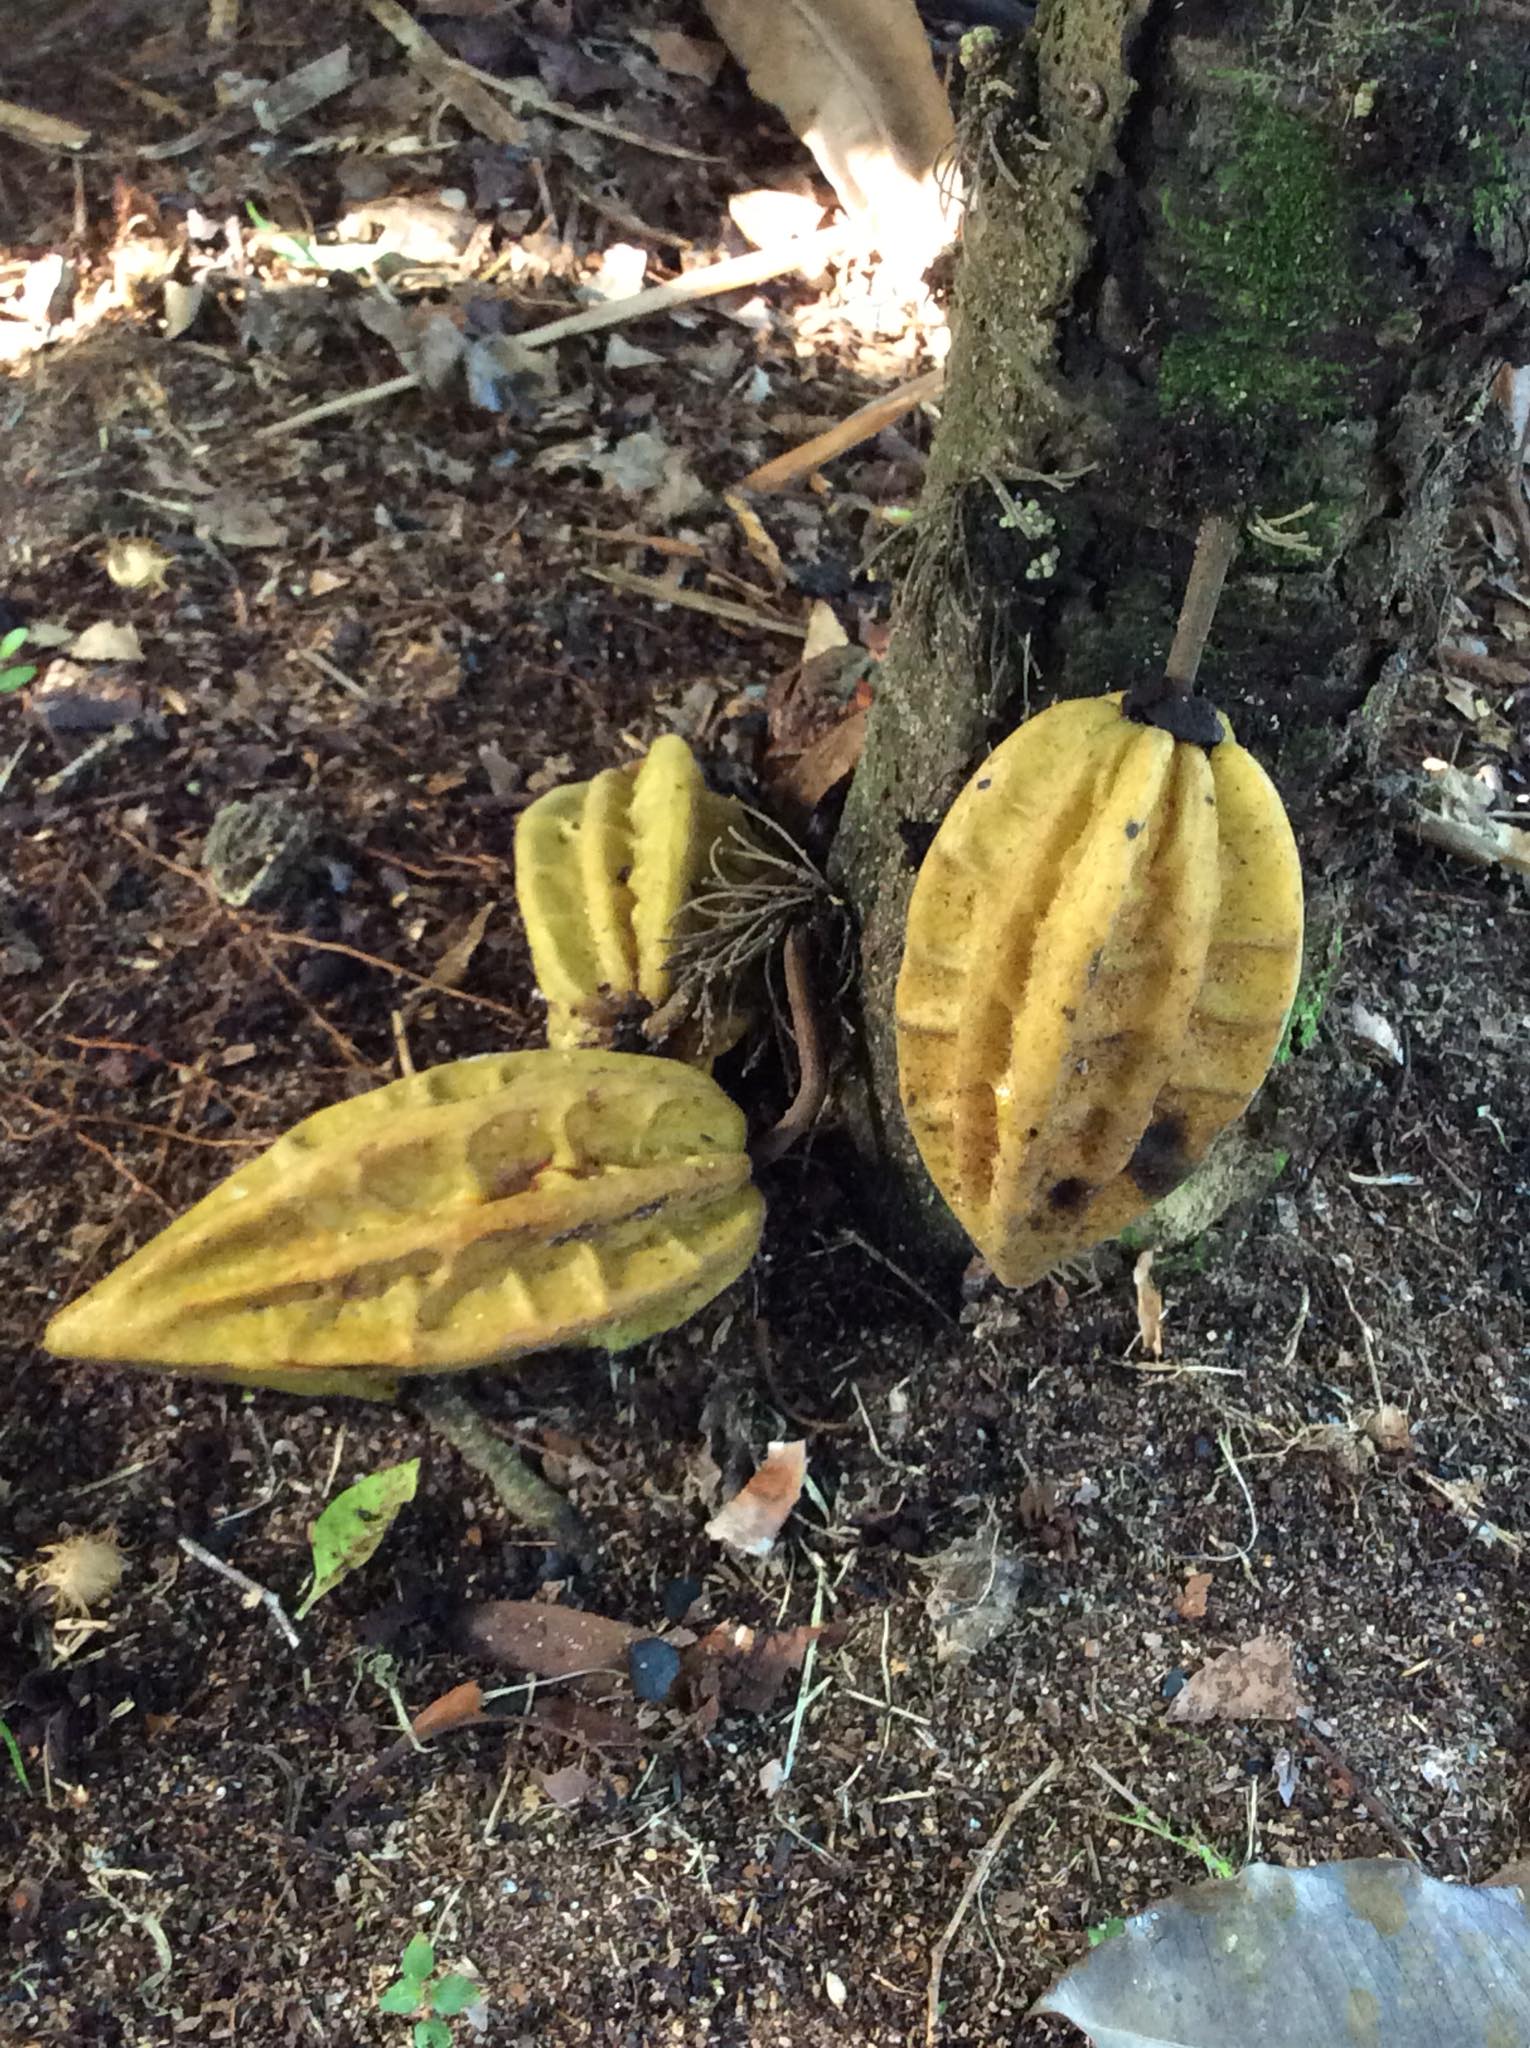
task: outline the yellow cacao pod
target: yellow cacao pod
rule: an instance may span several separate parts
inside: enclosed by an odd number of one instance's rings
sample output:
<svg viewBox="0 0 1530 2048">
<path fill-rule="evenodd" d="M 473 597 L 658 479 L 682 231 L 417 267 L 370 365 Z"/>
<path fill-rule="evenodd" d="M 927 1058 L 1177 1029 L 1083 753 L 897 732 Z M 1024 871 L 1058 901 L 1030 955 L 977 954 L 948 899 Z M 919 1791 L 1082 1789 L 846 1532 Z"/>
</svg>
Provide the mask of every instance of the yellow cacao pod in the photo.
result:
<svg viewBox="0 0 1530 2048">
<path fill-rule="evenodd" d="M 743 806 L 708 790 L 688 745 L 676 735 L 656 739 L 641 763 L 548 791 L 521 815 L 515 835 L 516 889 L 539 986 L 548 1003 L 548 1044 L 561 1049 L 611 1045 L 619 1029 L 662 1007 L 672 994 L 669 950 L 686 929 L 686 907 L 698 889 L 711 881 L 712 852 L 731 830 L 744 830 Z M 693 1041 L 682 1050 L 709 1058 L 736 1040 L 743 1026 L 735 1017 L 703 1047 Z"/>
<path fill-rule="evenodd" d="M 50 1322 L 43 1342 L 56 1355 L 109 1359 L 302 1392 L 340 1392 L 387 1397 L 397 1375 L 450 1372 L 564 1344 L 616 1349 L 679 1323 L 743 1272 L 758 1245 L 764 1205 L 751 1183 L 743 1115 L 709 1076 L 667 1059 L 614 1053 L 534 1051 L 459 1060 L 310 1115 Z"/>
<path fill-rule="evenodd" d="M 1268 1070 L 1295 993 L 1301 956 L 1302 888 L 1297 850 L 1280 798 L 1262 768 L 1230 735 L 1208 750 L 1126 717 L 1114 697 L 1059 703 L 1027 721 L 982 764 L 944 819 L 915 882 L 896 1000 L 900 1092 L 912 1132 L 931 1177 L 1001 1281 L 1020 1286 L 1119 1232 L 1199 1163 L 1214 1136 L 1242 1112 Z"/>
</svg>

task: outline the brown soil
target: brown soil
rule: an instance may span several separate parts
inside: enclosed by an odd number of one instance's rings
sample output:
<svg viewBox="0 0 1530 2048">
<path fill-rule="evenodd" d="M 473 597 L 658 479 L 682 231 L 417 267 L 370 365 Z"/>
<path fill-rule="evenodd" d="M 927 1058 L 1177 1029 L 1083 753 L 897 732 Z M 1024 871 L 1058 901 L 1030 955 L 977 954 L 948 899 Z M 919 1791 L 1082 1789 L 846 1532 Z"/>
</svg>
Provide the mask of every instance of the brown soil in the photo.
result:
<svg viewBox="0 0 1530 2048">
<path fill-rule="evenodd" d="M 259 444 L 252 430 L 307 403 L 396 374 L 344 295 L 271 340 L 249 325 L 273 258 L 212 282 L 202 322 L 180 343 L 159 337 L 158 289 L 13 366 L 0 598 L 24 621 L 138 625 L 146 659 L 122 678 L 138 714 L 92 778 L 43 788 L 95 735 L 48 722 L 37 691 L 0 698 L 0 1281 L 12 1310 L 0 1415 L 0 1564 L 19 1589 L 0 1625 L 0 1707 L 27 1786 L 0 1756 L 0 1865 L 11 1901 L 0 2030 L 8 2040 L 124 2044 L 405 2042 L 377 2001 L 413 1931 L 484 1987 L 487 2040 L 508 2043 L 923 2041 L 932 1950 L 1008 1805 L 1055 1758 L 1061 1771 L 1018 1818 L 944 1970 L 946 2042 L 1061 2042 L 1067 2030 L 1026 2019 L 1089 1929 L 1201 1874 L 1194 1843 L 1244 1861 L 1411 1853 L 1438 1875 L 1480 1880 L 1521 1848 L 1525 1716 L 1519 1529 L 1529 1462 L 1530 1294 L 1521 1251 L 1530 1156 L 1523 1105 L 1530 915 L 1521 883 L 1452 863 L 1391 832 L 1388 774 L 1430 756 L 1491 757 L 1521 792 L 1528 691 L 1493 690 L 1488 729 L 1446 703 L 1436 676 L 1411 684 L 1384 761 L 1336 795 L 1323 862 L 1361 878 L 1341 957 L 1309 1044 L 1283 1072 L 1279 1133 L 1292 1161 L 1273 1192 L 1160 1260 L 1167 1357 L 1139 1356 L 1130 1260 L 1000 1300 L 949 1296 L 876 1247 L 858 1196 L 868 1169 L 830 1134 L 771 1170 L 767 1250 L 745 1284 L 673 1336 L 608 1363 L 582 1354 L 474 1387 L 484 1406 L 576 1497 L 598 1540 L 582 1569 L 516 1527 L 408 1415 L 59 1364 L 34 1340 L 54 1307 L 306 1111 L 417 1064 L 531 1043 L 540 1028 L 511 891 L 511 839 L 530 788 L 629 756 L 676 722 L 747 789 L 761 762 L 761 686 L 793 645 L 592 580 L 598 566 L 662 574 L 673 557 L 591 532 L 642 525 L 588 470 L 535 458 L 597 429 L 652 427 L 714 495 L 665 531 L 777 603 L 717 496 L 752 463 L 843 414 L 888 375 L 846 321 L 800 356 L 782 325 L 756 332 L 709 312 L 631 331 L 661 359 L 635 380 L 607 368 L 602 336 L 571 347 L 561 420 L 413 395 Z M 244 10 L 258 25 L 215 57 L 200 38 L 206 10 L 141 3 L 40 11 L 7 92 L 96 126 L 108 143 L 70 165 L 19 147 L 0 158 L 0 270 L 66 248 L 93 280 L 141 231 L 175 242 L 189 207 L 298 225 L 342 211 L 333 157 L 206 137 L 184 156 L 135 160 L 128 143 L 181 132 L 112 75 L 174 100 L 190 133 L 214 114 L 222 70 L 274 77 L 323 52 L 297 6 Z M 849 1629 L 761 1713 L 614 1702 L 609 1740 L 583 1743 L 502 1701 L 503 1723 L 462 1730 L 367 1774 L 399 1734 L 393 1699 L 412 1712 L 467 1678 L 514 1682 L 462 1648 L 463 1609 L 531 1595 L 657 1629 L 688 1603 L 691 1621 Z M 735 76 L 622 95 L 567 60 L 555 95 L 718 160 L 703 166 L 581 131 L 577 160 L 544 128 L 509 159 L 507 205 L 541 221 L 541 178 L 581 254 L 626 234 L 577 192 L 715 248 L 726 194 L 796 163 Z M 916 489 L 925 429 L 916 420 L 833 470 L 834 494 L 784 499 L 767 518 L 797 585 L 778 601 L 792 619 L 822 590 L 854 637 L 885 616 L 886 593 L 851 581 L 878 508 Z M 179 1547 L 192 1538 L 295 1607 L 305 1577 L 308 1526 L 327 1496 L 377 1466 L 423 1454 L 419 1496 L 374 1560 L 319 1605 L 289 1647 L 262 1607 Z M 220 804 L 256 792 L 284 794 L 319 820 L 316 852 L 276 907 L 233 912 L 208 892 L 201 844 Z M 1318 1743 L 1288 1722 L 1169 1725 L 1176 1689 L 1209 1656 L 1262 1634 L 1286 1634 Z M 719 1472 L 734 1480 L 773 1438 L 806 1436 L 810 1490 L 773 1559 L 731 1560 L 703 1535 Z M 928 1606 L 942 1551 L 979 1537 L 1019 1569 L 1012 1618 L 969 1660 L 943 1659 Z M 113 1528 L 127 1557 L 119 1593 L 87 1625 L 60 1620 L 16 1575 L 71 1530 Z M 180 511 L 191 478 L 232 486 L 286 529 L 254 551 L 201 543 Z M 452 117 L 450 139 L 397 160 L 394 190 L 473 192 L 483 152 Z M 99 559 L 113 533 L 148 533 L 172 556 L 167 592 L 116 591 Z M 368 21 L 355 26 L 376 134 L 408 103 L 399 53 Z M 629 65 L 626 28 L 519 51 L 519 69 L 577 49 L 586 64 Z M 484 904 L 495 906 L 456 992 L 420 986 Z M 556 264 L 515 301 L 520 326 L 571 303 Z M 780 1106 L 775 1056 L 731 1078 L 765 1121 Z M 1355 1425 L 1395 1403 L 1408 1412 L 1408 1448 L 1376 1451 Z M 1398 1034 L 1403 1064 L 1372 1059 L 1353 1024 L 1362 1003 Z M 744 385 L 757 365 L 773 380 L 770 435 Z M 576 1763 L 587 1775 L 566 1811 L 546 1779 Z M 1204 1616 L 1182 1619 L 1186 1580 L 1211 1573 Z M 322 108 L 295 132 L 312 140 L 355 124 Z M 768 303 L 811 306 L 817 286 L 777 282 Z"/>
</svg>

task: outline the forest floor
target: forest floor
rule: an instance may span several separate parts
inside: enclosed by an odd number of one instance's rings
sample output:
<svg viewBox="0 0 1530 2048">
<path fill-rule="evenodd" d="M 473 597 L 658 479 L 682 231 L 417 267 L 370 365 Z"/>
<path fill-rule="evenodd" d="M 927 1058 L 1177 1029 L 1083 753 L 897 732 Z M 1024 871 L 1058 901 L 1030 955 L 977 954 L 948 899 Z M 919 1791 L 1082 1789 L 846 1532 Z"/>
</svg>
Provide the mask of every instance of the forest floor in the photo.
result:
<svg viewBox="0 0 1530 2048">
<path fill-rule="evenodd" d="M 511 881 L 515 820 L 535 794 L 682 731 L 726 787 L 811 799 L 801 751 L 873 690 L 892 593 L 862 565 L 916 499 L 931 422 L 919 409 L 806 484 L 729 508 L 746 472 L 930 365 L 939 322 L 888 322 L 853 271 L 784 280 L 558 345 L 487 405 L 414 389 L 265 440 L 256 430 L 393 376 L 410 308 L 521 330 L 740 247 L 729 194 L 793 188 L 796 225 L 818 223 L 803 157 L 730 69 L 712 79 L 699 10 L 639 5 L 590 32 L 587 7 L 443 7 L 433 25 L 460 55 L 534 79 L 563 114 L 519 107 L 520 140 L 474 134 L 359 11 L 349 40 L 357 82 L 271 134 L 252 122 L 237 80 L 285 78 L 339 36 L 293 0 L 261 7 L 233 49 L 205 43 L 206 8 L 125 0 L 35 11 L 7 54 L 6 94 L 92 129 L 80 158 L 9 143 L 0 159 L 1 632 L 24 623 L 42 674 L 0 702 L 0 1266 L 6 1395 L 0 1409 L 0 1860 L 10 1921 L 0 2031 L 16 2043 L 402 2044 L 410 2023 L 377 2007 L 414 1933 L 482 1987 L 454 2035 L 498 2043 L 923 2042 L 932 1968 L 986 1842 L 1044 1770 L 948 1942 L 936 2037 L 954 2045 L 1076 2040 L 1027 2008 L 1100 1926 L 1226 1863 L 1411 1855 L 1437 1876 L 1480 1881 L 1520 1850 L 1525 1810 L 1530 1137 L 1524 1112 L 1530 910 L 1522 881 L 1395 834 L 1390 788 L 1429 758 L 1490 774 L 1523 802 L 1530 673 L 1523 502 L 1462 505 L 1451 660 L 1415 676 L 1329 847 L 1357 882 L 1340 950 L 1312 968 L 1280 1092 L 1284 1177 L 1153 1269 L 1166 1304 L 1162 1359 L 1143 1347 L 1129 1257 L 1017 1296 L 943 1297 L 870 1234 L 855 1159 L 830 1130 L 769 1171 L 766 1251 L 743 1283 L 675 1334 L 623 1355 L 552 1353 L 473 1392 L 578 1506 L 596 1539 L 583 1565 L 512 1525 L 479 1479 L 402 1411 L 53 1362 L 36 1345 L 47 1316 L 304 1113 L 416 1066 L 539 1042 L 542 1025 Z M 483 1602 L 530 1599 L 652 1630 L 837 1624 L 802 1669 L 800 1636 L 716 1704 L 638 1705 L 626 1684 L 519 1689 L 489 1719 L 407 1747 L 398 1720 L 466 1683 L 515 1685 L 467 1636 Z M 421 1486 L 375 1556 L 285 1635 L 271 1611 L 182 1547 L 187 1539 L 297 1607 L 314 1516 L 349 1481 L 419 1455 Z M 1309 1718 L 1166 1719 L 1187 1674 L 1264 1635 L 1288 1640 Z M 220 807 L 260 793 L 307 822 L 270 902 L 241 909 L 209 886 L 202 849 Z M 806 1439 L 810 1485 L 770 1558 L 732 1556 L 703 1533 L 719 1499 L 781 1438 Z M 45 1545 L 112 1531 L 125 1574 L 84 1618 L 58 1609 L 33 1573 Z M 775 1041 L 736 1086 L 763 1121 L 790 1092 Z M 346 269 L 314 246 L 383 234 L 398 260 Z M 802 663 L 831 612 L 849 651 Z"/>
</svg>

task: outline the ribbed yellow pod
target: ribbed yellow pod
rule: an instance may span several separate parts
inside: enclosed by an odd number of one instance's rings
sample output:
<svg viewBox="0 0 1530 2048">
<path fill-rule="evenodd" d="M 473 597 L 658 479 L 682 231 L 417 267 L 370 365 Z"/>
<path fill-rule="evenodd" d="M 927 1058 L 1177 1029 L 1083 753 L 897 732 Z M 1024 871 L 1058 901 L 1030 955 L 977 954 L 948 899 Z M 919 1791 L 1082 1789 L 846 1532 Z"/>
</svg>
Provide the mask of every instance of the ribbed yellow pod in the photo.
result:
<svg viewBox="0 0 1530 2048">
<path fill-rule="evenodd" d="M 1217 1133 L 1243 1111 L 1268 1069 L 1295 993 L 1301 960 L 1302 888 L 1297 850 L 1280 798 L 1261 767 L 1230 735 L 1209 750 L 1125 717 L 1114 697 L 1059 703 L 1025 723 L 982 764 L 943 821 L 915 883 L 896 998 L 900 1092 L 912 1132 L 930 1175 L 1001 1281 L 1019 1286 L 1118 1232 L 1194 1168 Z"/>
<path fill-rule="evenodd" d="M 687 744 L 675 735 L 664 735 L 631 767 L 604 771 L 589 782 L 561 786 L 538 798 L 519 819 L 515 839 L 516 887 L 538 984 L 548 1004 L 547 1037 L 555 1049 L 610 1046 L 621 1027 L 661 1007 L 672 993 L 669 949 L 686 930 L 686 907 L 697 891 L 712 882 L 712 852 L 730 831 L 745 829 L 743 806 L 708 789 Z M 737 1037 L 742 1023 L 735 1018 L 706 1046 L 681 1047 L 701 1057 L 714 1055 Z"/>
<path fill-rule="evenodd" d="M 750 1262 L 759 1241 L 764 1205 L 751 1183 L 743 1115 L 707 1075 L 673 1061 L 638 1055 L 531 1051 L 459 1061 L 421 1073 L 309 1116 L 50 1322 L 43 1342 L 56 1355 L 108 1359 L 291 1390 L 387 1396 L 397 1376 L 460 1370 L 563 1344 L 620 1348 L 680 1322 L 729 1284 Z"/>
</svg>

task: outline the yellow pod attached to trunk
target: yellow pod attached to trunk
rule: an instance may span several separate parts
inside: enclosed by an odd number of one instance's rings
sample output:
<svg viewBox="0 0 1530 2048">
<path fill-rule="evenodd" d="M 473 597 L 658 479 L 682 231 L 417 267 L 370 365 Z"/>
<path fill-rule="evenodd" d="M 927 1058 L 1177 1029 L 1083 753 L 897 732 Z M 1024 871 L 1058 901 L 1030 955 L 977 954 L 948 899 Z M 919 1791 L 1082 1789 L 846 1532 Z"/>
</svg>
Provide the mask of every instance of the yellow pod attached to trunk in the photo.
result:
<svg viewBox="0 0 1530 2048">
<path fill-rule="evenodd" d="M 1208 749 L 1126 717 L 1118 695 L 1056 704 L 1025 723 L 985 761 L 960 794 L 933 841 L 914 888 L 896 1000 L 900 1094 L 929 1174 L 1001 1281 L 1019 1286 L 1119 1232 L 1192 1171 L 1218 1132 L 1242 1112 L 1266 1074 L 1295 994 L 1301 959 L 1303 900 L 1298 851 L 1282 804 L 1265 771 L 1230 735 Z"/>
</svg>

